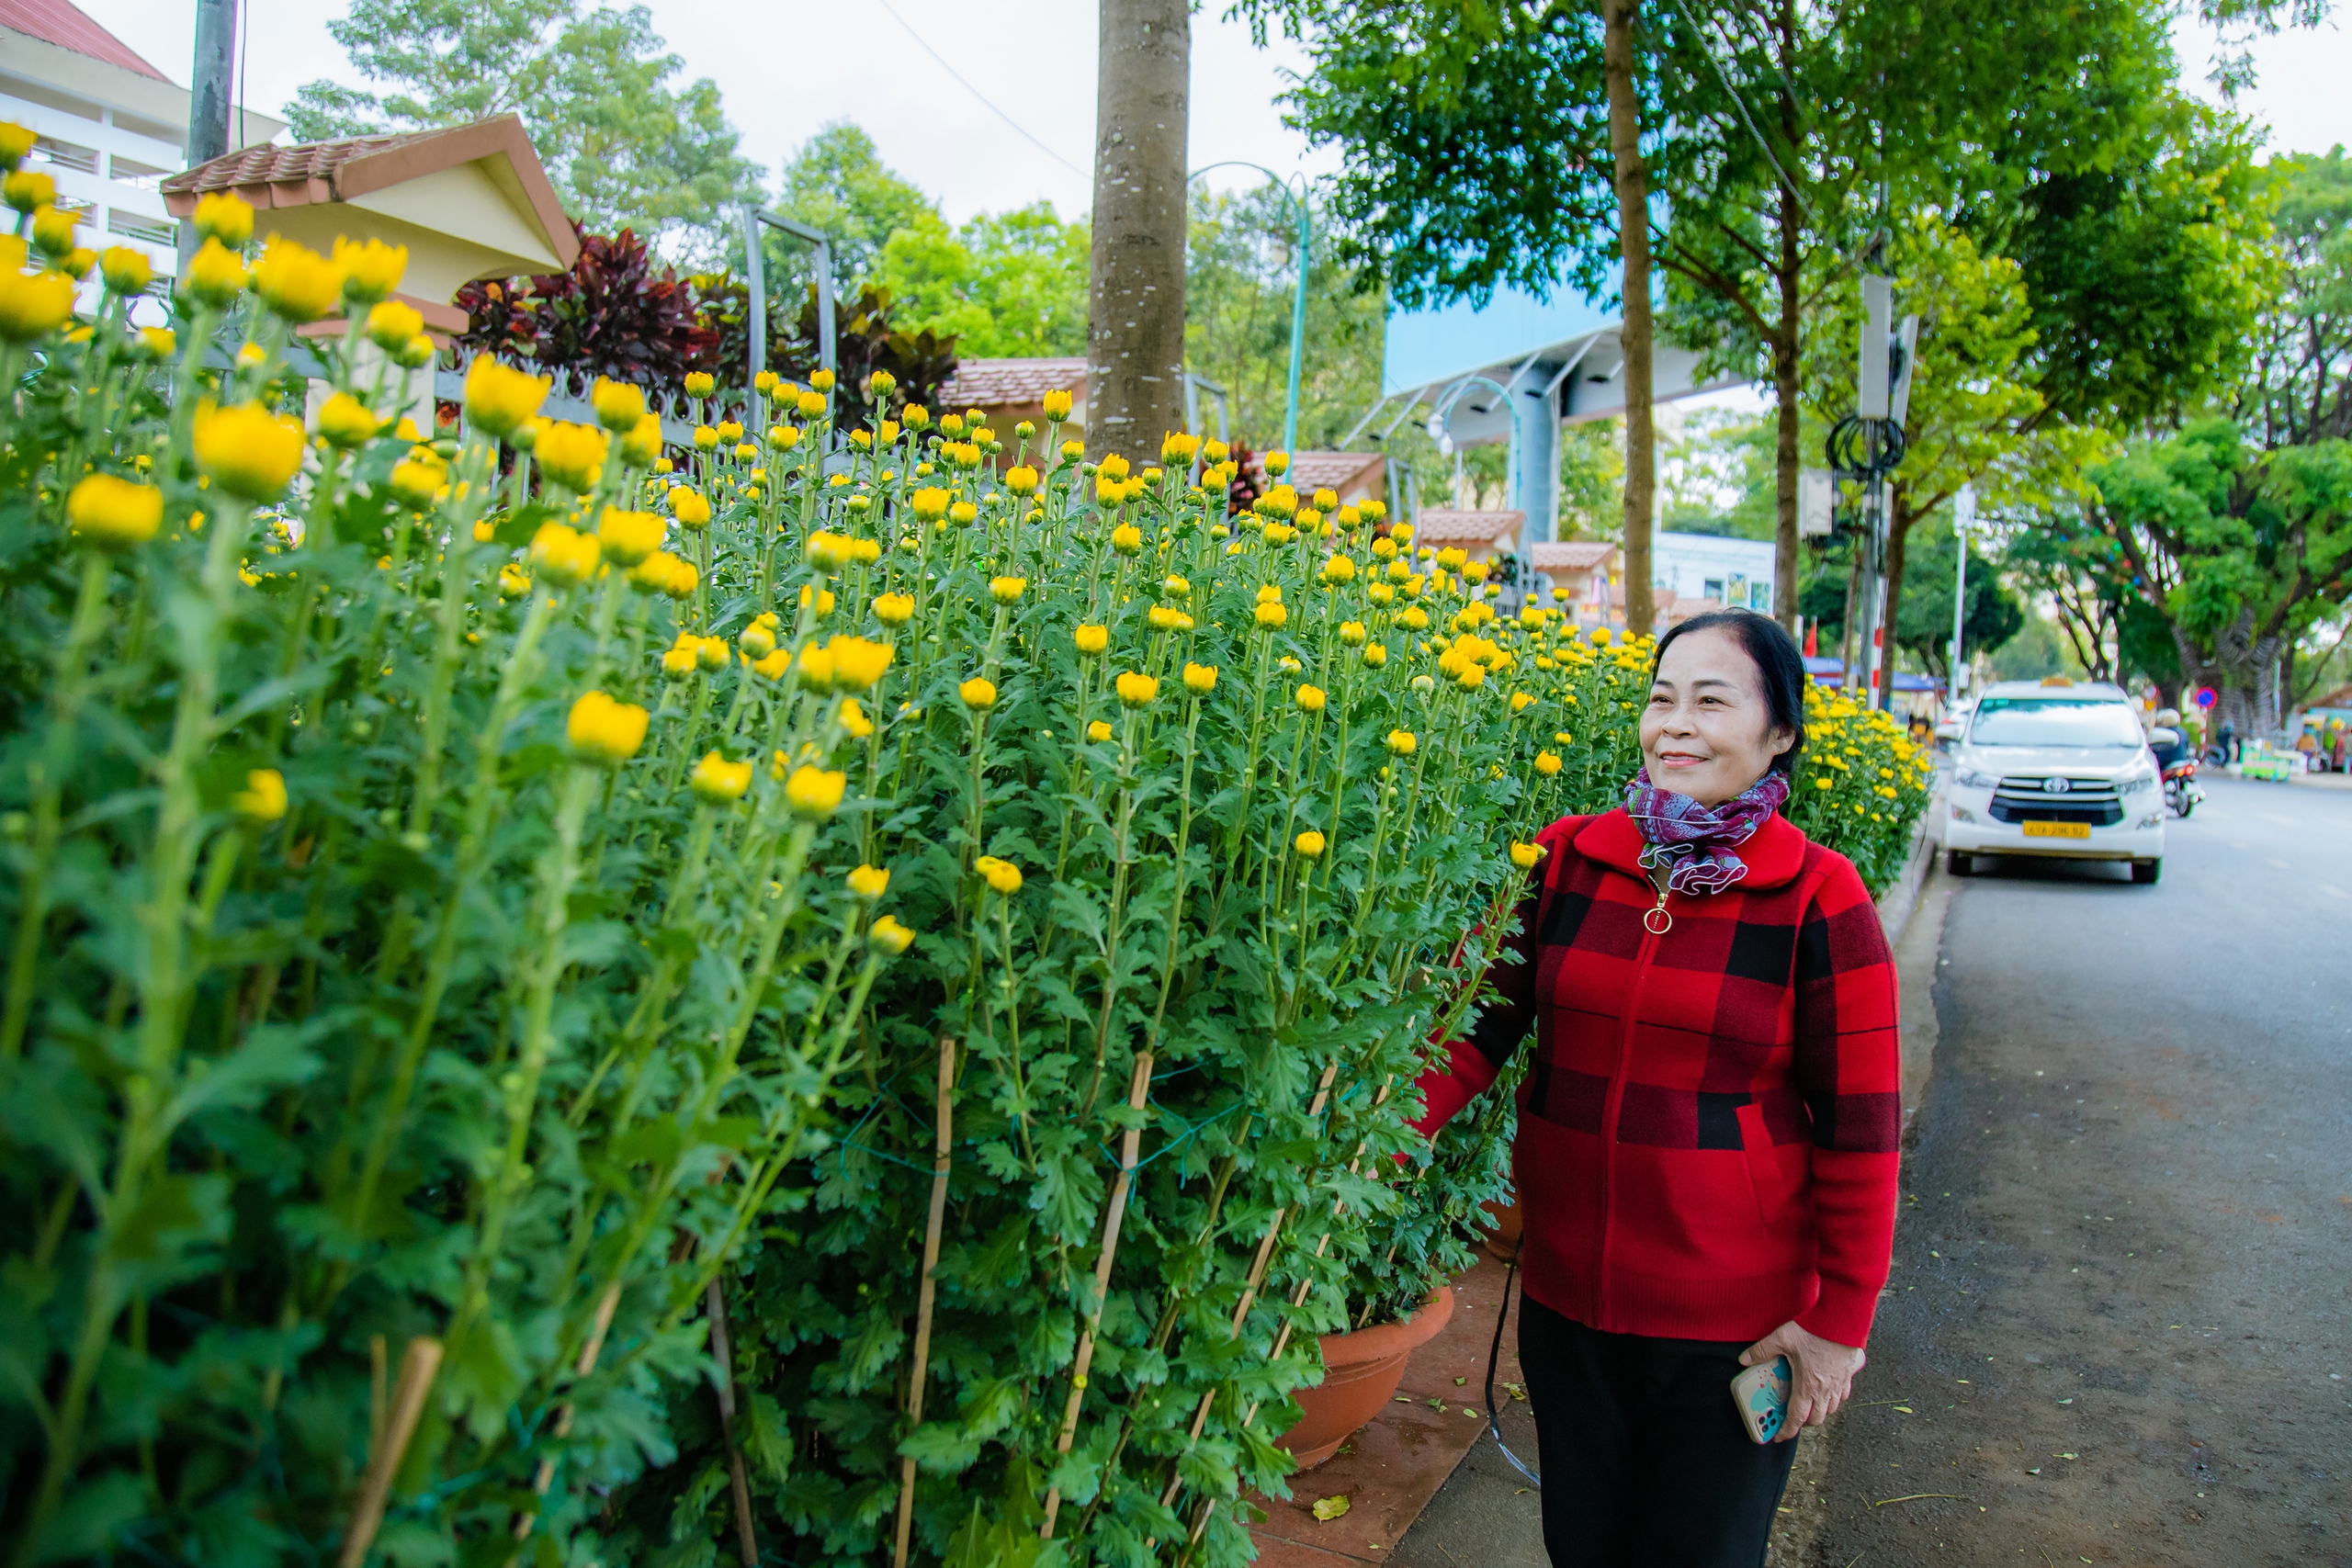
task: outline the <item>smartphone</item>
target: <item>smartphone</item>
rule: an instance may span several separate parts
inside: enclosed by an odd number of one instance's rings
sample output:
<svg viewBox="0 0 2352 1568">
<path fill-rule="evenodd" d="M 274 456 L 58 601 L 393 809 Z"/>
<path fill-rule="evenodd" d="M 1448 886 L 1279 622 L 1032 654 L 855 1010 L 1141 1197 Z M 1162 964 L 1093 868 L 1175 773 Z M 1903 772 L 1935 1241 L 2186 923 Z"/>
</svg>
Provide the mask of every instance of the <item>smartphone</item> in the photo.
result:
<svg viewBox="0 0 2352 1568">
<path fill-rule="evenodd" d="M 1737 1411 L 1751 1440 L 1759 1445 L 1770 1443 L 1777 1437 L 1785 1417 L 1792 1371 L 1785 1356 L 1768 1363 L 1747 1368 L 1732 1380 L 1730 1388 Z"/>
</svg>

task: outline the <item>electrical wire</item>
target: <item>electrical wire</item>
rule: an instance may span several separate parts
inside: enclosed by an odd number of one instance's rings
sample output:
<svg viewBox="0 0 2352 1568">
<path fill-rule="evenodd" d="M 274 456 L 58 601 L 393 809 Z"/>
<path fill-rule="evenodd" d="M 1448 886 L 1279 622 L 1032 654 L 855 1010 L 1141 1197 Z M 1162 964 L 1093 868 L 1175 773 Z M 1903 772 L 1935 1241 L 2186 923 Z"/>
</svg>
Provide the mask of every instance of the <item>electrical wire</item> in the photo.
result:
<svg viewBox="0 0 2352 1568">
<path fill-rule="evenodd" d="M 1064 167 L 1083 178 L 1091 178 L 1087 170 L 1080 169 L 1022 126 L 959 73 L 886 0 L 876 1 L 935 62 L 977 99 L 1012 130 Z"/>
<path fill-rule="evenodd" d="M 1516 1249 L 1507 1268 L 1502 1301 L 1492 1342 L 1485 1385 L 1485 1395 L 1489 1431 L 1497 1445 L 1511 1466 L 1540 1491 L 1542 1484 L 1539 1475 L 1519 1458 L 1504 1442 L 1495 1404 L 1494 1389 L 1501 1340 L 1510 1311 L 1511 1289 L 1516 1276 Z"/>
</svg>

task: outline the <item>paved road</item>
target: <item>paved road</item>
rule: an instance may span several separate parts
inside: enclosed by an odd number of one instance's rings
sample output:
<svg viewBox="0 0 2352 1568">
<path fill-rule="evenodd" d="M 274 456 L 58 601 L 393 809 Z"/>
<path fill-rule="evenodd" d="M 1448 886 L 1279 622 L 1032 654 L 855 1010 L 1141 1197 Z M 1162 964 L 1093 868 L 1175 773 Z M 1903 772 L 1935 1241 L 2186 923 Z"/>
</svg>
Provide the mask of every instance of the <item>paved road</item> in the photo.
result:
<svg viewBox="0 0 2352 1568">
<path fill-rule="evenodd" d="M 2016 863 L 1934 888 L 1900 958 L 1923 969 L 1943 920 L 1930 1026 L 1906 998 L 1906 1031 L 1937 1043 L 1905 1175 L 1895 1267 L 1858 1397 L 1826 1438 L 1806 1438 L 1771 1559 L 1781 1568 L 1892 1568 L 1911 1564 L 2352 1565 L 2352 792 L 2222 780 L 2193 819 L 2172 827 L 2163 882 L 2134 887 L 2120 870 Z M 1397 1547 L 1397 1568 L 1544 1568 L 1532 1495 L 1483 1443 Z M 1532 1447 L 1522 1404 L 1504 1416 L 1513 1440 Z"/>
<path fill-rule="evenodd" d="M 1858 1398 L 1883 1401 L 1843 1415 L 1821 1463 L 1815 1564 L 2107 1564 L 2352 1565 L 2352 793 L 2219 779 L 2195 818 L 2171 829 L 2163 882 L 2138 888 L 2109 869 L 2007 867 L 1962 884 L 1948 912 L 1935 1000 L 1941 1035 L 1906 1172 L 1895 1266 Z"/>
</svg>

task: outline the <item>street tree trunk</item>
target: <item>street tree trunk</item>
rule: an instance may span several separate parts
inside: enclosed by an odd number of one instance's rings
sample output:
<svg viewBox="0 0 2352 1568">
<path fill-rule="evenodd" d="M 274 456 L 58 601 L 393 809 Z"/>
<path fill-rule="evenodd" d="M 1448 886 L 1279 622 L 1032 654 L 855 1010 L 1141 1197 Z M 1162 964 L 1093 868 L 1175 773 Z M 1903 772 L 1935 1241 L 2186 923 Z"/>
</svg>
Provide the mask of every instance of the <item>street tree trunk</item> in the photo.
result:
<svg viewBox="0 0 2352 1568">
<path fill-rule="evenodd" d="M 1137 464 L 1157 461 L 1164 434 L 1182 428 L 1185 316 L 1186 206 L 1190 8 L 1188 0 L 1101 0 L 1098 98 L 1091 241 L 1086 438 L 1091 457 L 1118 454 Z"/>
<path fill-rule="evenodd" d="M 1652 547 L 1656 479 L 1652 348 L 1653 343 L 1647 175 L 1640 149 L 1640 113 L 1635 91 L 1634 30 L 1637 23 L 1639 0 L 1604 0 L 1604 69 L 1621 233 L 1623 315 L 1621 340 L 1623 360 L 1626 443 L 1622 547 L 1628 631 L 1645 634 L 1656 630 Z"/>
<path fill-rule="evenodd" d="M 1774 610 L 1781 626 L 1795 636 L 1801 562 L 1798 504 L 1802 467 L 1799 370 L 1803 212 L 1794 191 L 1785 181 L 1778 188 L 1779 252 L 1773 276 L 1779 297 L 1778 330 L 1770 343 L 1776 406 L 1776 460 L 1777 499 Z M 1781 0 L 1774 25 L 1781 50 L 1782 69 L 1778 101 L 1782 145 L 1798 150 L 1803 129 L 1790 84 L 1795 62 L 1796 14 L 1793 0 Z"/>
</svg>

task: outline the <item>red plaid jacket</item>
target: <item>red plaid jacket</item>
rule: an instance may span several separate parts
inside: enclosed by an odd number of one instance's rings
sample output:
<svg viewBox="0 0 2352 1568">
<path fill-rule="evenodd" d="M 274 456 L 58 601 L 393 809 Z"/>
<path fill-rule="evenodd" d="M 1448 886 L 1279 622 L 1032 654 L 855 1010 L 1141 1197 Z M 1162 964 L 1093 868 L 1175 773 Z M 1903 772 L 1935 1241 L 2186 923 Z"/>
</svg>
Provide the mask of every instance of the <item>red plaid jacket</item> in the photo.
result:
<svg viewBox="0 0 2352 1568">
<path fill-rule="evenodd" d="M 1748 876 L 1720 894 L 1668 896 L 1671 929 L 1654 936 L 1644 924 L 1658 896 L 1638 859 L 1644 840 L 1624 811 L 1559 820 L 1538 837 L 1547 852 L 1518 912 L 1519 936 L 1490 974 L 1498 996 L 1419 1083 L 1427 1109 L 1418 1126 L 1430 1133 L 1489 1086 L 1533 1024 L 1537 1054 L 1520 1090 L 1514 1175 L 1525 1222 L 1521 1265 L 1530 1296 L 1595 1329 L 1664 1337 L 1753 1341 L 1791 1320 L 1838 1344 L 1863 1345 L 1889 1269 L 1897 1187 L 1900 1077 L 1895 971 L 1873 904 L 1852 864 L 1775 815 L 1741 849 Z"/>
</svg>

